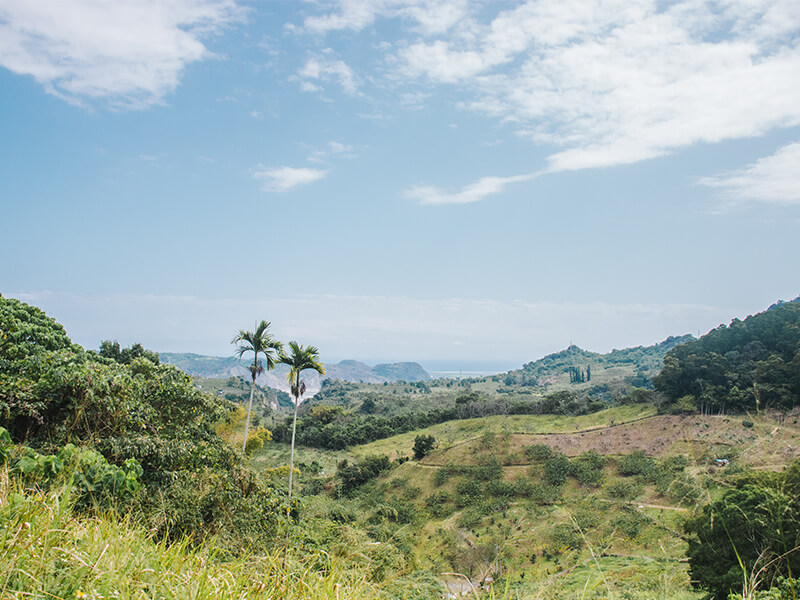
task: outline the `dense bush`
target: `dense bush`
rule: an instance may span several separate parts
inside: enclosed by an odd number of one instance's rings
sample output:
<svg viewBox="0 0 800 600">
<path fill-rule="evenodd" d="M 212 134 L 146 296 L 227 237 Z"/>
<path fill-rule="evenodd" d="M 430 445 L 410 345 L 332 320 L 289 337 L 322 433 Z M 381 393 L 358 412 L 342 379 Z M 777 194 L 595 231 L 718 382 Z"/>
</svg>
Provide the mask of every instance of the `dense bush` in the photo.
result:
<svg viewBox="0 0 800 600">
<path fill-rule="evenodd" d="M 296 511 L 281 492 L 260 486 L 252 474 L 241 468 L 241 456 L 215 433 L 214 425 L 225 417 L 232 406 L 228 401 L 195 390 L 191 378 L 173 366 L 158 363 L 152 354 L 136 346 L 117 362 L 113 343 L 101 355 L 72 344 L 61 326 L 37 308 L 0 296 L 0 426 L 8 429 L 11 440 L 31 447 L 19 467 L 29 477 L 54 477 L 59 469 L 73 469 L 74 485 L 86 503 L 106 502 L 106 497 L 136 496 L 132 505 L 153 532 L 173 538 L 188 534 L 196 539 L 217 534 L 220 547 L 238 551 L 253 546 L 266 547 Z M 145 485 L 146 493 L 134 494 L 138 484 Z"/>
<path fill-rule="evenodd" d="M 553 456 L 544 462 L 543 469 L 545 481 L 551 485 L 555 486 L 559 486 L 564 484 L 571 471 L 571 467 L 569 459 L 563 453 L 558 453 Z"/>
<path fill-rule="evenodd" d="M 550 534 L 551 552 L 556 554 L 571 550 L 581 549 L 583 543 L 583 539 L 579 531 L 571 524 L 562 523 L 554 526 Z"/>
<path fill-rule="evenodd" d="M 361 461 L 357 463 L 351 464 L 346 460 L 340 463 L 337 470 L 337 492 L 339 496 L 350 496 L 359 487 L 371 480 L 376 478 L 381 473 L 391 468 L 391 462 L 387 456 L 381 456 L 373 455 L 365 458 Z"/>
<path fill-rule="evenodd" d="M 687 397 L 698 411 L 707 412 L 758 410 L 771 407 L 786 410 L 793 408 L 800 390 L 800 303 L 787 303 L 748 317 L 743 321 L 736 319 L 727 327 L 723 325 L 696 340 L 674 348 L 665 356 L 663 369 L 654 380 L 655 386 L 673 401 Z"/>
<path fill-rule="evenodd" d="M 642 450 L 637 450 L 618 459 L 616 464 L 618 473 L 624 476 L 638 476 L 646 480 L 652 478 L 656 471 L 656 465 L 654 459 L 650 457 Z"/>
<path fill-rule="evenodd" d="M 692 580 L 718 600 L 726 600 L 730 591 L 741 589 L 744 578 L 757 577 L 757 582 L 762 589 L 767 588 L 780 576 L 791 576 L 800 572 L 800 461 L 796 461 L 788 470 L 778 474 L 761 474 L 743 478 L 732 488 L 726 491 L 720 499 L 704 507 L 701 513 L 687 522 L 685 527 L 689 537 L 688 555 Z"/>
<path fill-rule="evenodd" d="M 542 462 L 552 457 L 555 451 L 545 444 L 535 444 L 530 446 L 526 446 L 523 451 L 526 458 L 531 461 Z"/>
<path fill-rule="evenodd" d="M 436 446 L 436 441 L 434 437 L 430 435 L 417 435 L 412 449 L 415 460 L 420 460 L 432 452 Z"/>
<path fill-rule="evenodd" d="M 570 475 L 574 476 L 582 485 L 596 487 L 601 486 L 604 476 L 603 469 L 607 459 L 594 450 L 591 450 L 573 459 L 570 463 Z"/>
</svg>

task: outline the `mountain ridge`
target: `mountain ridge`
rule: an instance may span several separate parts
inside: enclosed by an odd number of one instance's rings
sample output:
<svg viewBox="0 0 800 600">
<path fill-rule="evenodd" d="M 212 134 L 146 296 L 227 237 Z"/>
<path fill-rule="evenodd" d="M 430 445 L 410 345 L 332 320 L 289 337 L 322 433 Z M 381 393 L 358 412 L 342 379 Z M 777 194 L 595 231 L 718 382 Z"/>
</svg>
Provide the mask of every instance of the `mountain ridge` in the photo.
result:
<svg viewBox="0 0 800 600">
<path fill-rule="evenodd" d="M 348 382 L 369 383 L 378 383 L 402 381 L 416 382 L 430 380 L 431 376 L 419 363 L 413 362 L 381 363 L 372 367 L 365 363 L 350 359 L 331 364 L 325 364 L 325 375 L 321 376 L 317 372 L 308 371 L 302 375 L 307 387 L 307 397 L 321 390 L 322 380 L 335 379 Z M 161 361 L 178 367 L 190 375 L 208 378 L 223 378 L 233 376 L 250 376 L 244 363 L 233 357 L 216 357 L 190 353 L 158 353 Z M 288 366 L 278 364 L 273 370 L 262 373 L 257 379 L 259 385 L 289 392 L 289 385 L 286 378 Z"/>
</svg>

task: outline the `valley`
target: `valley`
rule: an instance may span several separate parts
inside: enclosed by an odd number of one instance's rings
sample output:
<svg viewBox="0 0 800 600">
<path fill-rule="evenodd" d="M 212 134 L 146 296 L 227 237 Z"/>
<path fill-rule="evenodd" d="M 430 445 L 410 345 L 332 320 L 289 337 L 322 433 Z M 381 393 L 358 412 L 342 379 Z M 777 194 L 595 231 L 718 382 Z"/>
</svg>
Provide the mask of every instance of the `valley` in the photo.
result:
<svg viewBox="0 0 800 600">
<path fill-rule="evenodd" d="M 787 303 L 699 337 L 673 337 L 653 345 L 597 354 L 572 346 L 509 372 L 482 377 L 401 379 L 399 374 L 419 372 L 409 363 L 381 366 L 383 381 L 363 381 L 364 364 L 344 361 L 355 382 L 333 368 L 295 409 L 294 395 L 244 379 L 237 361 L 191 355 L 186 373 L 143 347 L 104 342 L 98 352 L 72 344 L 63 328 L 36 308 L 0 296 L 0 507 L 3 597 L 22 598 L 31 589 L 44 598 L 177 597 L 169 581 L 197 582 L 196 598 L 436 599 L 460 596 L 502 599 L 529 599 L 724 600 L 789 600 L 800 564 L 800 412 L 797 406 L 800 359 L 800 303 Z M 281 351 L 280 362 L 313 359 L 315 348 L 294 346 L 294 360 Z M 120 567 L 111 547 L 142 559 Z"/>
</svg>

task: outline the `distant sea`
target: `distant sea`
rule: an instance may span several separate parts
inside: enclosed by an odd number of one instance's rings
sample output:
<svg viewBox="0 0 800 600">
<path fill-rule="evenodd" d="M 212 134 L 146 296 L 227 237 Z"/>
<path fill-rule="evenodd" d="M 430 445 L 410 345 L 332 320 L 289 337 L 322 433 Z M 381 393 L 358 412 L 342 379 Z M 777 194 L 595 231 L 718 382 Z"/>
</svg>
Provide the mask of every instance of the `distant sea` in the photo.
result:
<svg viewBox="0 0 800 600">
<path fill-rule="evenodd" d="M 479 377 L 484 377 L 507 372 L 507 370 L 499 371 L 492 370 L 488 371 L 428 371 L 432 378 L 436 379 L 441 378 L 450 378 L 457 379 Z"/>
<path fill-rule="evenodd" d="M 508 372 L 508 371 L 521 368 L 522 363 L 517 364 L 504 362 L 505 363 L 475 363 L 469 362 L 465 363 L 438 361 L 420 363 L 433 378 L 459 378 L 482 377 Z"/>
</svg>

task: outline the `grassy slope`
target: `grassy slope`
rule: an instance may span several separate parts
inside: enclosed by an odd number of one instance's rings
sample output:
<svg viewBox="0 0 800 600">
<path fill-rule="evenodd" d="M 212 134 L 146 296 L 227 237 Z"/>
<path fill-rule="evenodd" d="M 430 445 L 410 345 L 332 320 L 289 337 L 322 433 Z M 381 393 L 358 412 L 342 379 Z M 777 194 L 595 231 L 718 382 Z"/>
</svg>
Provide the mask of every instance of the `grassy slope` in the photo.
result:
<svg viewBox="0 0 800 600">
<path fill-rule="evenodd" d="M 523 598 L 641 598 L 684 599 L 700 597 L 689 588 L 684 556 L 686 543 L 679 537 L 684 517 L 722 490 L 727 476 L 746 468 L 778 469 L 800 455 L 800 424 L 792 417 L 780 428 L 772 417 L 747 418 L 755 423 L 750 429 L 742 425 L 743 417 L 657 416 L 652 406 L 627 405 L 580 417 L 514 415 L 455 421 L 378 441 L 337 454 L 302 450 L 300 455 L 324 463 L 326 472 L 341 458 L 383 454 L 393 458 L 409 455 L 416 434 L 433 434 L 440 448 L 421 462 L 408 462 L 394 469 L 378 483 L 389 499 L 413 503 L 420 518 L 412 527 L 417 566 L 440 573 L 454 570 L 454 562 L 477 580 L 491 571 L 494 554 L 485 548 L 500 548 L 499 559 L 513 592 Z M 700 499 L 687 501 L 657 491 L 653 484 L 636 486 L 632 478 L 619 476 L 613 459 L 606 465 L 601 487 L 585 487 L 570 477 L 558 502 L 545 506 L 522 497 L 494 507 L 488 501 L 476 511 L 456 507 L 447 515 L 432 517 L 424 500 L 435 492 L 457 495 L 458 476 L 437 485 L 436 472 L 448 464 L 478 464 L 493 456 L 503 464 L 503 480 L 510 483 L 527 478 L 534 483 L 541 478 L 541 468 L 525 458 L 523 447 L 543 442 L 573 456 L 592 448 L 614 457 L 640 448 L 655 456 L 687 455 L 690 461 L 687 472 L 701 491 Z M 558 524 L 581 524 L 582 549 L 555 549 L 552 537 Z M 284 451 L 268 448 L 256 461 L 263 466 L 285 460 Z M 616 483 L 632 483 L 636 493 L 628 499 L 611 496 Z M 710 462 L 721 455 L 732 459 L 729 469 L 716 469 Z"/>
<path fill-rule="evenodd" d="M 24 492 L 10 481 L 3 467 L 0 474 L 0 598 L 19 600 L 26 598 L 59 600 L 115 598 L 122 600 L 149 598 L 211 600 L 271 599 L 306 600 L 349 598 L 369 599 L 378 596 L 377 586 L 366 582 L 363 572 L 335 562 L 323 570 L 310 554 L 300 558 L 290 553 L 288 557 L 279 552 L 264 556 L 227 559 L 218 556 L 213 543 L 196 546 L 188 539 L 172 544 L 154 541 L 146 532 L 129 520 L 110 514 L 91 517 L 75 514 L 67 501 L 63 489 L 56 494 Z"/>
<path fill-rule="evenodd" d="M 557 432 L 563 433 L 600 428 L 615 424 L 627 422 L 655 415 L 655 409 L 648 405 L 627 405 L 592 414 L 576 417 L 553 415 L 524 415 L 494 416 L 445 422 L 420 430 L 402 434 L 351 449 L 355 456 L 365 456 L 371 454 L 385 454 L 392 457 L 409 455 L 416 435 L 433 435 L 437 440 L 440 449 L 452 447 L 483 436 L 486 432 L 499 434 L 508 433 L 541 434 Z"/>
</svg>

